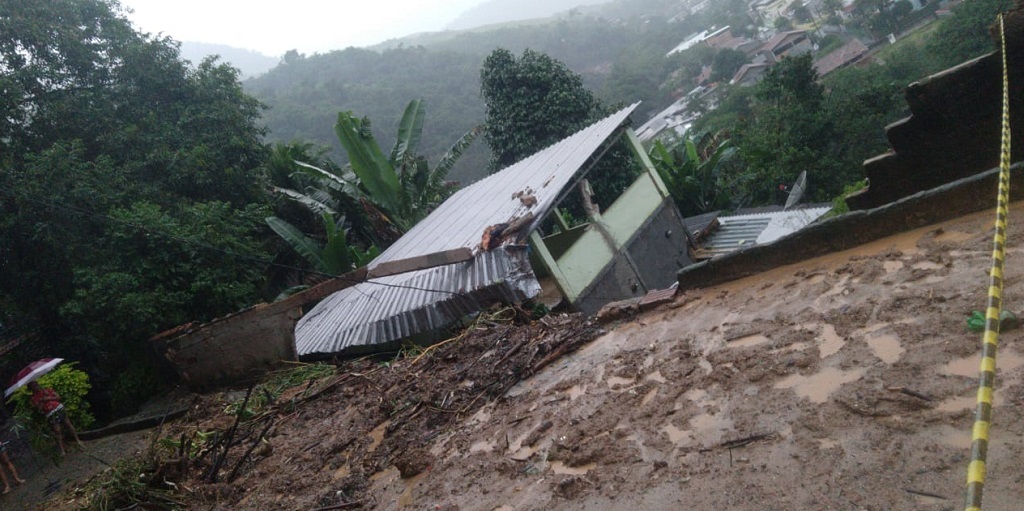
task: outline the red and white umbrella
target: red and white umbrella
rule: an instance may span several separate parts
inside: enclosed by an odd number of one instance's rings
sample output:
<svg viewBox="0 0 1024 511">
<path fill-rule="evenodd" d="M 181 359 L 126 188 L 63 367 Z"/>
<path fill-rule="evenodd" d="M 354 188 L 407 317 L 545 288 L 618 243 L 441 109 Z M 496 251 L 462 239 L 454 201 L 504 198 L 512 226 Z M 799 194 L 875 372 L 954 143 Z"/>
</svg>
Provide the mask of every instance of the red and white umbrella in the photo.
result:
<svg viewBox="0 0 1024 511">
<path fill-rule="evenodd" d="M 4 398 L 8 397 L 18 389 L 46 374 L 52 370 L 64 360 L 60 358 L 45 358 L 36 361 L 29 364 L 20 371 L 9 381 L 8 386 L 4 393 Z"/>
</svg>

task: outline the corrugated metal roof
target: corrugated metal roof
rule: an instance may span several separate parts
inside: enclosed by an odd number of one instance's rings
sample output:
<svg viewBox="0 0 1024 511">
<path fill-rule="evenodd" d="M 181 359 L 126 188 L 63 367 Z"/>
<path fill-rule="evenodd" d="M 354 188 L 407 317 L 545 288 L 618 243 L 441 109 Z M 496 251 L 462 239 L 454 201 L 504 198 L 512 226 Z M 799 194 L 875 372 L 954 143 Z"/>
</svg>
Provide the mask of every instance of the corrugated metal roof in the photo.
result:
<svg viewBox="0 0 1024 511">
<path fill-rule="evenodd" d="M 467 315 L 482 310 L 497 301 L 512 303 L 536 296 L 541 290 L 530 266 L 526 246 L 503 246 L 492 251 L 480 253 L 471 261 L 375 279 L 335 293 L 320 303 L 299 320 L 296 329 L 296 347 L 300 356 L 325 355 L 381 345 L 445 327 Z"/>
<path fill-rule="evenodd" d="M 782 212 L 772 213 L 770 222 L 763 232 L 757 237 L 757 243 L 762 244 L 769 243 L 777 239 L 799 230 L 816 220 L 826 213 L 831 210 L 831 206 L 787 210 Z"/>
<path fill-rule="evenodd" d="M 799 230 L 828 212 L 831 207 L 819 207 L 719 217 L 720 228 L 701 245 L 700 253 L 703 258 L 713 257 L 758 244 L 764 244 Z"/>
<path fill-rule="evenodd" d="M 535 296 L 540 290 L 523 247 L 506 246 L 492 251 L 478 253 L 472 261 L 375 279 L 335 293 L 316 305 L 296 326 L 296 345 L 299 355 L 328 354 L 388 343 L 441 328 L 498 300 L 512 302 Z M 637 105 L 633 104 L 550 147 L 522 161 L 459 191 L 369 264 L 371 270 L 381 264 L 461 248 L 477 249 L 486 227 L 534 214 L 533 223 L 520 232 L 524 237 L 538 225 L 589 159 L 626 121 Z"/>
<path fill-rule="evenodd" d="M 586 162 L 625 121 L 638 104 L 634 104 L 547 148 L 501 171 L 460 190 L 370 263 L 371 269 L 380 263 L 419 256 L 463 247 L 473 249 L 480 243 L 483 232 L 488 226 L 509 221 L 532 212 L 537 225 L 554 205 L 561 192 Z M 530 206 L 512 195 L 521 192 L 531 192 L 537 203 Z"/>
</svg>

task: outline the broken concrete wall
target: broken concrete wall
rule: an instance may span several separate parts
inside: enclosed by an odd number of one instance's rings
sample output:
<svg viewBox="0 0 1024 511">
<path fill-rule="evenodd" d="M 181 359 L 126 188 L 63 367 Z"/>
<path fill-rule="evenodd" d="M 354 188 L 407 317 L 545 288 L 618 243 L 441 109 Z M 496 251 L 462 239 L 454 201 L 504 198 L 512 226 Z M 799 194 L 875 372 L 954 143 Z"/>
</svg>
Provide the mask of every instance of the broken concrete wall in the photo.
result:
<svg viewBox="0 0 1024 511">
<path fill-rule="evenodd" d="M 620 253 L 615 256 L 592 286 L 585 290 L 575 304 L 574 308 L 588 315 L 595 315 L 606 303 L 635 297 L 641 297 L 647 292 L 632 264 L 625 255 Z"/>
<path fill-rule="evenodd" d="M 691 264 L 686 233 L 678 211 L 669 200 L 664 200 L 657 209 L 606 266 L 592 284 L 583 290 L 574 305 L 576 309 L 588 314 L 594 314 L 605 304 L 612 301 L 642 296 L 648 291 L 671 286 L 674 282 L 679 269 Z"/>
<path fill-rule="evenodd" d="M 277 366 L 283 361 L 297 360 L 294 336 L 294 327 L 305 305 L 320 300 L 334 292 L 347 288 L 367 278 L 367 269 L 363 267 L 271 304 L 261 304 L 202 325 L 191 323 L 166 331 L 151 338 L 150 343 L 154 350 L 168 360 L 185 383 L 193 390 L 206 390 L 219 385 L 240 383 Z M 400 268 L 381 272 L 401 271 Z M 397 266 L 407 261 L 397 261 Z"/>
<path fill-rule="evenodd" d="M 847 201 L 851 209 L 866 209 L 880 206 L 906 196 L 985 171 L 998 165 L 1001 127 L 1002 91 L 1002 65 L 1000 52 L 996 52 L 968 62 L 909 85 L 904 93 L 912 115 L 887 127 L 886 132 L 893 150 L 863 163 L 870 185 L 864 193 L 851 197 Z M 1005 21 L 1008 50 L 1012 129 L 1018 142 L 1024 130 L 1024 66 L 1020 65 L 1024 54 L 1024 12 L 1019 10 L 1008 13 Z M 1012 161 L 1024 161 L 1024 153 L 1018 150 Z"/>
<path fill-rule="evenodd" d="M 301 308 L 283 309 L 272 305 L 262 304 L 245 311 L 213 322 L 167 341 L 163 348 L 164 354 L 173 365 L 184 382 L 193 390 L 206 390 L 219 385 L 235 383 L 254 377 L 276 367 L 283 361 L 297 361 L 294 339 L 294 326 L 301 313 Z"/>
<path fill-rule="evenodd" d="M 648 290 L 666 288 L 675 282 L 677 270 L 694 263 L 689 254 L 686 230 L 677 210 L 670 201 L 662 202 L 661 208 L 635 236 L 627 245 L 627 250 L 633 261 L 637 263 L 640 280 Z"/>
</svg>

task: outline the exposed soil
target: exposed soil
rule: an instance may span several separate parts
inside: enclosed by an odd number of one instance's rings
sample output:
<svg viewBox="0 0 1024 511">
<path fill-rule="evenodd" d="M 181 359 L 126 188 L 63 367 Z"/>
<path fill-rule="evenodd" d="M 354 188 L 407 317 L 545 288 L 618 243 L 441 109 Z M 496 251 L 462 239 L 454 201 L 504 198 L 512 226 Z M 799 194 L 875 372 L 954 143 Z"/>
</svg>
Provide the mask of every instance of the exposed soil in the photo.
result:
<svg viewBox="0 0 1024 511">
<path fill-rule="evenodd" d="M 245 391 L 202 396 L 189 416 L 165 427 L 160 436 L 197 439 L 193 456 L 180 463 L 163 462 L 155 485 L 177 484 L 173 497 L 193 509 L 315 509 L 504 510 L 577 509 L 883 510 L 894 509 L 946 510 L 960 508 L 968 461 L 980 338 L 966 329 L 966 316 L 985 307 L 991 249 L 991 213 L 981 213 L 705 290 L 686 292 L 667 305 L 602 330 L 579 316 L 557 316 L 526 324 L 484 320 L 462 337 L 386 365 L 366 360 L 341 365 L 337 374 L 285 392 L 274 404 L 236 429 L 235 442 L 212 484 L 208 475 L 219 450 L 199 441 L 195 431 L 229 433 L 235 420 L 224 406 L 242 401 Z M 986 510 L 1016 510 L 1024 497 L 1024 347 L 1020 328 L 1001 335 L 986 494 Z M 1024 310 L 1023 249 L 1021 203 L 1011 210 L 1004 301 L 1010 311 Z M 82 497 L 68 493 L 38 508 L 77 509 Z"/>
</svg>

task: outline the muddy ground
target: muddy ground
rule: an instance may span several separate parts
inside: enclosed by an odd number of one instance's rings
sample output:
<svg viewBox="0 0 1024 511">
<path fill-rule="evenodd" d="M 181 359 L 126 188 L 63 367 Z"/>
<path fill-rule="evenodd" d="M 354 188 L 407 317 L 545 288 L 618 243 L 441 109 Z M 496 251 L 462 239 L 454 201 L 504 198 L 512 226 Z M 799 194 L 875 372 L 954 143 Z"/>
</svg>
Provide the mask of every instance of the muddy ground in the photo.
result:
<svg viewBox="0 0 1024 511">
<path fill-rule="evenodd" d="M 526 324 L 507 315 L 484 318 L 466 335 L 424 352 L 412 350 L 403 358 L 349 362 L 330 375 L 289 390 L 237 427 L 232 446 L 218 471 L 211 471 L 235 420 L 226 405 L 244 400 L 244 390 L 202 396 L 189 416 L 153 433 L 172 440 L 186 438 L 185 448 L 166 441 L 145 479 L 190 509 L 373 509 L 377 510 L 704 509 L 756 510 L 821 509 L 852 510 L 951 510 L 961 507 L 972 425 L 980 335 L 967 331 L 965 317 L 985 306 L 991 250 L 991 213 L 981 213 L 708 289 L 688 292 L 652 311 L 603 327 L 581 317 L 552 317 Z M 1002 334 L 986 495 L 986 510 L 1018 510 L 1024 497 L 1024 360 L 1023 329 Z M 1009 310 L 1024 311 L 1024 247 L 1022 203 L 1011 209 L 1004 301 Z M 38 506 L 42 509 L 77 509 L 90 496 L 71 492 Z"/>
</svg>

